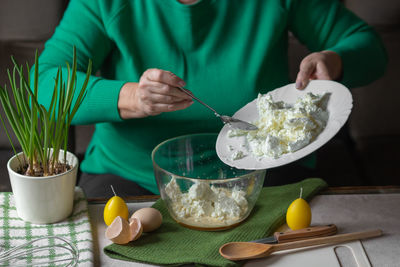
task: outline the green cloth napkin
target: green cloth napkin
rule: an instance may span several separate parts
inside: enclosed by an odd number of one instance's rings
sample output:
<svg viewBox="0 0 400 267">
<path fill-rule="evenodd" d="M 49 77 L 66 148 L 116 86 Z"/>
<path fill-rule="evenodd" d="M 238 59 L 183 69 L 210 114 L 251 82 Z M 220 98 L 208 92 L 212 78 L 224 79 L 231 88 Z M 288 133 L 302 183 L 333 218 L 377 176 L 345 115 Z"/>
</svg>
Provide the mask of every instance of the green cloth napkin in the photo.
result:
<svg viewBox="0 0 400 267">
<path fill-rule="evenodd" d="M 286 211 L 291 202 L 299 197 L 300 188 L 303 187 L 303 198 L 308 200 L 327 185 L 322 179 L 316 178 L 310 178 L 297 183 L 280 186 L 263 188 L 260 194 L 259 198 L 250 215 L 243 223 L 232 229 L 216 232 L 192 230 L 179 225 L 169 215 L 163 201 L 160 199 L 152 206 L 161 212 L 163 216 L 163 223 L 161 227 L 155 231 L 143 235 L 137 240 L 124 245 L 111 244 L 104 248 L 105 254 L 113 258 L 123 260 L 141 262 L 159 265 L 172 265 L 191 264 L 217 266 L 241 266 L 244 262 L 236 262 L 230 261 L 219 255 L 219 247 L 227 242 L 238 241 L 248 241 L 262 238 L 271 234 L 280 226 L 285 222 L 285 217 Z"/>
</svg>

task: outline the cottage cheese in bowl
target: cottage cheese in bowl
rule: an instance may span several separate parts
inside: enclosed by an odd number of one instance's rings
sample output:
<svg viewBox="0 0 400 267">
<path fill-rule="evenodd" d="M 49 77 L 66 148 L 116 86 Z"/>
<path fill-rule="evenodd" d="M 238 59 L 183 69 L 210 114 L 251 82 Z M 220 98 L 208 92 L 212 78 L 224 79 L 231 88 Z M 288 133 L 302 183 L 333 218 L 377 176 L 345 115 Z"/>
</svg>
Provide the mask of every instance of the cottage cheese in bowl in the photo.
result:
<svg viewBox="0 0 400 267">
<path fill-rule="evenodd" d="M 205 181 L 197 181 L 190 187 L 188 192 L 182 193 L 175 179 L 173 179 L 166 185 L 165 192 L 172 201 L 171 204 L 172 211 L 175 215 L 177 220 L 185 224 L 201 227 L 205 225 L 212 225 L 215 227 L 221 227 L 234 224 L 241 221 L 248 210 L 248 203 L 246 199 L 246 192 L 235 187 L 233 189 L 218 187 L 211 185 Z"/>
<path fill-rule="evenodd" d="M 211 231 L 222 230 L 234 227 L 244 221 L 249 215 L 254 207 L 262 188 L 266 172 L 265 170 L 245 170 L 232 167 L 224 163 L 218 158 L 215 148 L 218 133 L 206 133 L 181 136 L 169 139 L 161 143 L 153 150 L 152 155 L 154 172 L 161 197 L 167 208 L 170 216 L 181 225 L 194 229 Z"/>
</svg>

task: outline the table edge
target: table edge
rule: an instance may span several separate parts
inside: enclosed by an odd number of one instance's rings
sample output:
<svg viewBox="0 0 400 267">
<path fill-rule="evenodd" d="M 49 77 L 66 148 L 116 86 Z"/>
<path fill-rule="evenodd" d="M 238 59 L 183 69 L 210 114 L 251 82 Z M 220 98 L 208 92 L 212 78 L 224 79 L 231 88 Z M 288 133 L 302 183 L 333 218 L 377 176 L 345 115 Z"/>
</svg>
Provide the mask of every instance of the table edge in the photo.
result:
<svg viewBox="0 0 400 267">
<path fill-rule="evenodd" d="M 330 187 L 318 193 L 321 195 L 325 195 L 348 194 L 385 194 L 400 193 L 400 186 L 351 186 Z M 125 201 L 129 203 L 148 202 L 154 202 L 161 197 L 158 195 L 142 195 L 140 196 L 131 196 L 123 197 Z M 91 204 L 103 204 L 107 202 L 107 198 L 88 198 L 88 202 Z"/>
</svg>

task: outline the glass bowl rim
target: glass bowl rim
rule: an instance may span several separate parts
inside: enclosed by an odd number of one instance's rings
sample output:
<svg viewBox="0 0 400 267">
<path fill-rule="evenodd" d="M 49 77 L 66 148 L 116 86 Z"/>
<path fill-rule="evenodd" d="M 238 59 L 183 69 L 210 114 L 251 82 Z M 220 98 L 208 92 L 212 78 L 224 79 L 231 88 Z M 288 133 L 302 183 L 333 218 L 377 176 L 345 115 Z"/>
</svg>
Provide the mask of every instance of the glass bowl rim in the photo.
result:
<svg viewBox="0 0 400 267">
<path fill-rule="evenodd" d="M 210 132 L 208 133 L 199 133 L 182 135 L 170 138 L 158 144 L 152 151 L 151 156 L 153 164 L 154 165 L 158 168 L 164 171 L 175 178 L 177 178 L 191 181 L 191 182 L 195 181 L 216 182 L 228 182 L 238 180 L 250 175 L 251 174 L 256 174 L 261 173 L 266 171 L 266 169 L 250 170 L 245 169 L 250 173 L 239 176 L 231 178 L 223 179 L 204 179 L 187 177 L 178 175 L 171 172 L 161 167 L 155 162 L 154 157 L 157 150 L 163 145 L 168 142 L 175 141 L 173 140 L 185 138 L 191 136 L 204 136 L 208 135 L 219 136 L 217 135 L 219 134 Z M 231 167 L 234 168 L 236 167 Z"/>
</svg>

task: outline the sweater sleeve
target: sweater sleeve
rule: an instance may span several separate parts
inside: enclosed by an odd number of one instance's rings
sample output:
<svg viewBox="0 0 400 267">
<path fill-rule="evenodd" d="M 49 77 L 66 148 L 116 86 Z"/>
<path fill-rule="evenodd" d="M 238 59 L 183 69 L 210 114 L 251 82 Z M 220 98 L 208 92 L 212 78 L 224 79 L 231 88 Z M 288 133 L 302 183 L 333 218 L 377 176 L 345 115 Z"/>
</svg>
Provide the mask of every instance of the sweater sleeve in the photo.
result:
<svg viewBox="0 0 400 267">
<path fill-rule="evenodd" d="M 39 59 L 39 101 L 46 106 L 50 104 L 54 84 L 54 80 L 59 66 L 62 67 L 63 80 L 66 81 L 67 74 L 66 61 L 72 66 L 73 46 L 76 46 L 77 56 L 77 83 L 76 98 L 85 79 L 89 58 L 93 63 L 93 74 L 99 69 L 108 55 L 112 48 L 112 41 L 108 38 L 105 27 L 107 23 L 103 18 L 102 9 L 98 5 L 99 1 L 72 0 L 66 10 L 62 19 L 53 36 L 46 42 L 45 47 Z M 92 75 L 89 81 L 87 89 L 87 94 L 72 123 L 75 124 L 88 124 L 109 121 L 121 121 L 118 110 L 117 105 L 120 89 L 126 81 L 118 81 L 105 79 Z"/>
<path fill-rule="evenodd" d="M 387 55 L 383 44 L 380 38 L 373 28 L 368 25 L 349 10 L 344 7 L 338 0 L 293 0 L 289 8 L 289 28 L 298 39 L 312 51 L 330 50 L 338 53 L 341 57 L 343 65 L 343 72 L 340 82 L 351 88 L 361 86 L 369 83 L 380 77 L 384 73 L 387 62 Z"/>
</svg>

